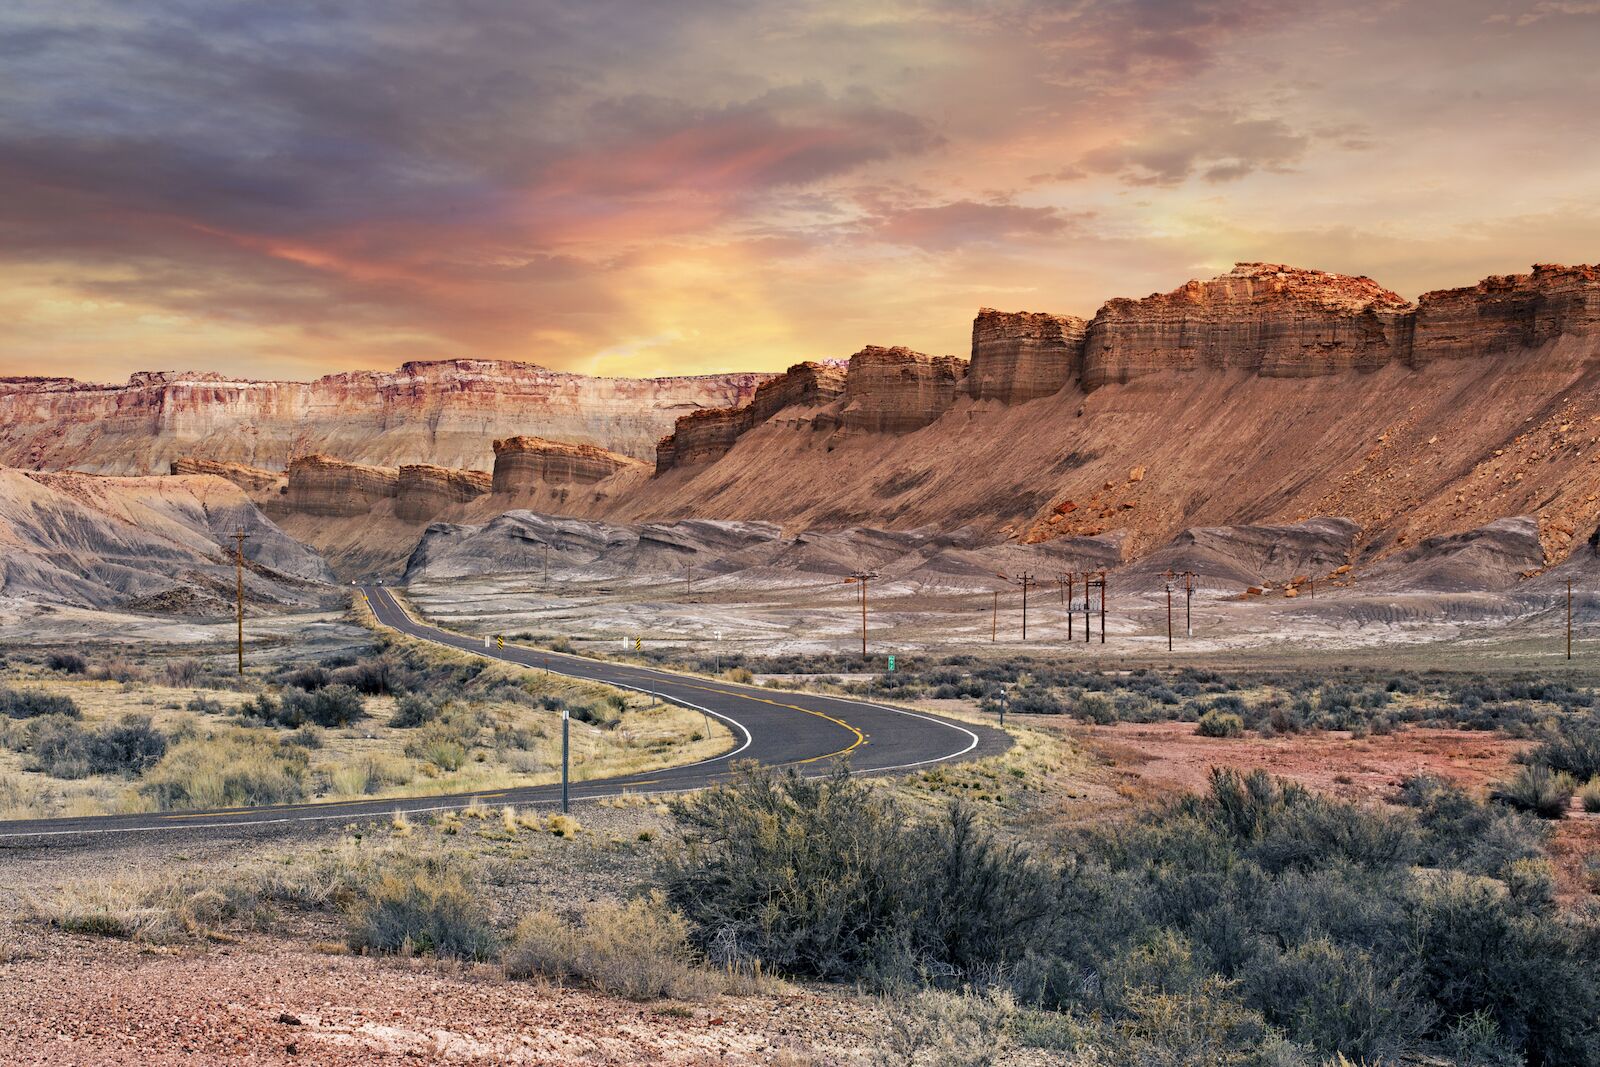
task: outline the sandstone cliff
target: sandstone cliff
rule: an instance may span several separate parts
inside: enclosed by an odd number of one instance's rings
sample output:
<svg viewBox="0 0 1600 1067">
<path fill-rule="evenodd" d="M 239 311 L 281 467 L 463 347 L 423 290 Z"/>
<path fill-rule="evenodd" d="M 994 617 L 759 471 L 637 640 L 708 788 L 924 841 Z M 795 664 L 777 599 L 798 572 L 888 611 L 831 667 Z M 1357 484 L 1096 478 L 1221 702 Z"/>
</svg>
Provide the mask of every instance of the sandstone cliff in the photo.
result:
<svg viewBox="0 0 1600 1067">
<path fill-rule="evenodd" d="M 498 494 L 513 494 L 530 492 L 546 486 L 561 485 L 593 485 L 625 470 L 643 468 L 641 461 L 590 445 L 554 441 L 532 436 L 519 436 L 493 442 L 495 458 L 492 491 Z"/>
<path fill-rule="evenodd" d="M 1471 287 L 1424 293 L 1417 308 L 1412 363 L 1419 365 L 1436 360 L 1478 357 L 1540 347 L 1562 335 L 1589 336 L 1600 334 L 1600 266 L 1570 267 L 1544 264 L 1535 265 L 1531 274 L 1490 277 Z"/>
<path fill-rule="evenodd" d="M 1103 306 L 1087 328 L 1083 362 L 1083 385 L 1088 389 L 1158 371 L 1240 369 L 1271 377 L 1308 377 L 1381 366 L 1406 355 L 1411 307 L 1403 298 L 1369 280 L 1272 264 L 1240 263 L 1230 273 L 1208 281 L 1192 281 L 1170 293 L 1152 295 L 1141 300 L 1115 299 Z"/>
<path fill-rule="evenodd" d="M 1087 322 L 1077 317 L 1025 312 L 1008 313 L 986 308 L 980 310 L 973 324 L 971 359 L 967 380 L 968 394 L 977 399 L 995 399 L 1007 403 L 1018 403 L 1053 394 L 1080 377 Z"/>
<path fill-rule="evenodd" d="M 398 469 L 351 463 L 318 454 L 295 458 L 288 468 L 288 508 L 298 514 L 337 517 L 369 514 L 378 503 L 390 501 L 398 494 Z"/>
<path fill-rule="evenodd" d="M 454 468 L 490 469 L 492 440 L 532 431 L 562 440 L 595 444 L 636 457 L 648 457 L 679 415 L 703 408 L 722 408 L 744 404 L 770 375 L 750 373 L 646 379 L 600 378 L 557 372 L 524 363 L 463 359 L 405 364 L 396 371 L 335 374 L 309 382 L 234 380 L 214 373 L 135 373 L 125 385 L 95 385 L 62 378 L 0 378 L 0 463 L 31 469 L 74 469 L 102 473 L 147 474 L 167 471 L 171 462 L 188 454 L 272 470 L 284 470 L 292 456 L 321 453 L 369 464 L 429 463 Z"/>
<path fill-rule="evenodd" d="M 744 432 L 767 421 L 780 411 L 792 407 L 814 407 L 831 403 L 844 393 L 846 373 L 842 367 L 829 363 L 804 362 L 790 367 L 785 373 L 765 382 L 757 388 L 749 404 L 737 408 L 701 410 L 679 418 L 672 433 L 658 443 L 656 451 L 656 472 L 711 462 L 726 453 Z"/>
<path fill-rule="evenodd" d="M 430 521 L 437 515 L 451 507 L 469 502 L 491 491 L 492 479 L 488 473 L 469 470 L 454 470 L 426 464 L 409 464 L 400 466 L 397 473 L 394 512 L 397 518 L 408 521 Z"/>
<path fill-rule="evenodd" d="M 870 345 L 850 357 L 845 380 L 844 404 L 839 416 L 844 427 L 874 433 L 904 434 L 933 422 L 951 406 L 966 375 L 967 362 L 952 356 L 929 356 L 898 346 L 889 349 Z"/>
<path fill-rule="evenodd" d="M 281 490 L 286 490 L 287 479 L 284 473 L 266 470 L 236 463 L 221 462 L 195 457 L 185 456 L 171 461 L 170 473 L 174 475 L 211 475 L 224 478 L 245 490 L 259 503 L 261 499 L 277 496 Z"/>
</svg>

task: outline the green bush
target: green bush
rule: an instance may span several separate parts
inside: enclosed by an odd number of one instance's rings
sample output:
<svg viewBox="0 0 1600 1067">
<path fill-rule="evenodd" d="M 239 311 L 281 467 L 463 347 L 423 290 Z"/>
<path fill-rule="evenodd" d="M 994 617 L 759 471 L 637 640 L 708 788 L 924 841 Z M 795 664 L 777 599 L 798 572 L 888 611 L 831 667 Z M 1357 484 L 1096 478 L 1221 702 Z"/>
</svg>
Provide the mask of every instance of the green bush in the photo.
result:
<svg viewBox="0 0 1600 1067">
<path fill-rule="evenodd" d="M 328 728 L 346 726 L 366 716 L 365 702 L 360 693 L 350 686 L 333 684 L 311 690 L 287 689 L 276 701 L 262 693 L 239 710 L 248 719 L 291 729 L 302 727 L 308 723 Z"/>
<path fill-rule="evenodd" d="M 1562 718 L 1554 727 L 1545 733 L 1543 743 L 1525 756 L 1526 762 L 1571 775 L 1575 780 L 1585 782 L 1600 775 L 1600 722 L 1592 714 L 1581 718 Z"/>
<path fill-rule="evenodd" d="M 1017 848 L 1000 845 L 975 826 L 969 811 L 957 806 L 937 825 L 914 825 L 889 797 L 841 772 L 822 780 L 745 766 L 733 783 L 675 802 L 671 810 L 683 834 L 684 847 L 668 857 L 663 874 L 669 900 L 693 922 L 699 943 L 717 963 L 759 961 L 789 972 L 820 977 L 894 981 L 922 972 L 955 978 L 990 972 L 1022 957 L 1052 908 L 1048 874 Z"/>
<path fill-rule="evenodd" d="M 1590 779 L 1579 791 L 1579 797 L 1584 811 L 1590 813 L 1600 813 L 1600 776 Z"/>
<path fill-rule="evenodd" d="M 429 954 L 442 958 L 480 960 L 489 958 L 495 951 L 496 940 L 479 892 L 475 889 L 466 875 L 439 858 L 416 862 L 395 861 L 359 897 L 350 909 L 347 942 L 353 951 L 376 954 Z"/>
<path fill-rule="evenodd" d="M 1199 718 L 1196 731 L 1199 735 L 1217 738 L 1229 738 L 1241 736 L 1245 730 L 1242 718 L 1237 714 L 1212 709 L 1205 712 Z"/>
<path fill-rule="evenodd" d="M 1541 762 L 1521 767 L 1511 779 L 1496 784 L 1491 792 L 1492 798 L 1519 810 L 1526 811 L 1547 819 L 1558 819 L 1564 817 L 1577 784 L 1567 773 L 1553 771 Z"/>
<path fill-rule="evenodd" d="M 388 725 L 397 728 L 415 728 L 423 726 L 437 719 L 442 711 L 442 705 L 419 694 L 405 694 L 397 700 L 395 710 L 390 719 Z"/>
<path fill-rule="evenodd" d="M 50 694 L 38 689 L 16 690 L 0 687 L 0 713 L 14 719 L 26 719 L 49 715 L 63 716 L 76 719 L 81 717 L 81 712 L 77 705 L 70 697 Z"/>
<path fill-rule="evenodd" d="M 1088 693 L 1078 699 L 1072 709 L 1073 716 L 1085 722 L 1100 725 L 1108 725 L 1117 722 L 1117 713 L 1113 702 L 1107 697 L 1098 693 Z"/>
<path fill-rule="evenodd" d="M 87 669 L 87 662 L 82 656 L 71 652 L 50 652 L 45 659 L 45 665 L 47 669 L 67 674 L 84 674 Z"/>
</svg>

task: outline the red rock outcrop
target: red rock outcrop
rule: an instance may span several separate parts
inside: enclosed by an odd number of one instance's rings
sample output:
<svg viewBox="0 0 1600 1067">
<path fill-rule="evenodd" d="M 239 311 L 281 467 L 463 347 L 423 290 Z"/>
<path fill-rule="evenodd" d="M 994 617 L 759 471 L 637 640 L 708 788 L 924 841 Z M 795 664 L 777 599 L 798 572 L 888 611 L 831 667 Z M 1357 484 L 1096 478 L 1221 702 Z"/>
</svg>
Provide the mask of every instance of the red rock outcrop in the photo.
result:
<svg viewBox="0 0 1600 1067">
<path fill-rule="evenodd" d="M 315 454 L 294 459 L 288 470 L 288 506 L 293 513 L 334 517 L 367 515 L 378 503 L 395 498 L 398 490 L 398 472 L 396 468 L 372 466 L 347 462 L 323 455 Z"/>
<path fill-rule="evenodd" d="M 833 403 L 845 390 L 846 370 L 834 363 L 805 362 L 790 367 L 785 373 L 760 384 L 749 404 L 738 408 L 702 410 L 680 418 L 672 433 L 658 442 L 656 454 L 656 473 L 661 474 L 670 469 L 711 462 L 727 453 L 742 434 L 767 420 L 779 411 L 792 406 L 819 406 Z"/>
<path fill-rule="evenodd" d="M 1310 377 L 1378 367 L 1409 356 L 1410 303 L 1371 280 L 1274 264 L 1240 263 L 1230 273 L 1208 281 L 1192 281 L 1169 293 L 1152 295 L 1141 300 L 1115 299 L 1103 306 L 1088 327 L 1083 362 L 1083 385 L 1086 390 L 1155 372 L 1241 368 L 1268 377 Z"/>
<path fill-rule="evenodd" d="M 967 362 L 954 356 L 928 356 L 899 346 L 891 348 L 868 346 L 849 358 L 840 421 L 845 428 L 875 433 L 907 433 L 930 424 L 952 405 L 966 376 Z"/>
<path fill-rule="evenodd" d="M 1536 264 L 1530 274 L 1492 276 L 1470 287 L 1433 291 L 1421 296 L 1417 310 L 1412 355 L 1412 365 L 1423 365 L 1438 360 L 1470 358 L 1539 347 L 1564 334 L 1583 337 L 1600 334 L 1600 266 L 1568 266 Z"/>
<path fill-rule="evenodd" d="M 528 493 L 548 486 L 596 484 L 623 470 L 643 468 L 641 461 L 590 445 L 554 441 L 532 436 L 517 436 L 508 439 L 496 440 L 493 445 L 495 456 L 492 490 L 497 494 Z"/>
<path fill-rule="evenodd" d="M 647 379 L 601 378 L 558 372 L 519 362 L 462 359 L 407 363 L 395 371 L 334 374 L 309 382 L 235 380 L 213 373 L 147 372 L 133 375 L 125 385 L 96 385 L 63 378 L 0 378 L 0 463 L 28 469 L 76 469 L 98 473 L 141 474 L 165 472 L 172 461 L 191 454 L 268 469 L 283 469 L 294 454 L 321 453 L 370 464 L 430 463 L 453 468 L 490 469 L 492 441 L 534 427 L 546 435 L 646 458 L 679 416 L 701 408 L 722 408 L 745 403 L 771 374 L 748 373 Z"/>
<path fill-rule="evenodd" d="M 1082 318 L 1027 312 L 1005 312 L 983 307 L 973 323 L 971 359 L 966 381 L 968 393 L 976 399 L 995 399 L 1007 403 L 1017 403 L 1053 394 L 1080 377 L 1087 324 Z"/>
<path fill-rule="evenodd" d="M 491 492 L 492 476 L 486 472 L 470 470 L 454 470 L 427 464 L 410 464 L 399 467 L 397 476 L 394 513 L 400 519 L 412 521 L 428 521 L 452 506 L 468 502 Z"/>
</svg>

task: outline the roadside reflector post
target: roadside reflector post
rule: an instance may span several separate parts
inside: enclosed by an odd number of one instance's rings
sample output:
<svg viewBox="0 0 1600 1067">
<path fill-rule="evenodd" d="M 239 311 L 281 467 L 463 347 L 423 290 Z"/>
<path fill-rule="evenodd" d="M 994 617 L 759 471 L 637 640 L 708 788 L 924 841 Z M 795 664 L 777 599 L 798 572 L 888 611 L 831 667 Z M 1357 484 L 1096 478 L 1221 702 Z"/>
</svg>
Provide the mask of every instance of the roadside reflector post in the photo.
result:
<svg viewBox="0 0 1600 1067">
<path fill-rule="evenodd" d="M 491 639 L 489 635 L 485 635 L 484 640 L 484 648 L 488 650 L 491 646 Z"/>
<path fill-rule="evenodd" d="M 564 706 L 562 712 L 562 765 L 561 788 L 561 810 L 564 815 L 569 811 L 569 760 L 570 718 L 568 709 Z"/>
<path fill-rule="evenodd" d="M 1003 728 L 1005 724 L 1005 715 L 1008 698 L 1008 690 L 1002 687 L 999 696 L 999 725 Z"/>
</svg>

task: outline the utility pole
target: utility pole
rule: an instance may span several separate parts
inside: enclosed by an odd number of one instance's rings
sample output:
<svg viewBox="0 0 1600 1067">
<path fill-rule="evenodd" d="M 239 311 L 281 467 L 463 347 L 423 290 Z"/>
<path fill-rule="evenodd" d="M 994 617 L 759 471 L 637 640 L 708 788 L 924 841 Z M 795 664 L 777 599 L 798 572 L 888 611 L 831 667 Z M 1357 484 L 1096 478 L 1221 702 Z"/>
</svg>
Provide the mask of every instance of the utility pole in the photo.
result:
<svg viewBox="0 0 1600 1067">
<path fill-rule="evenodd" d="M 845 579 L 846 584 L 858 584 L 861 615 L 861 653 L 864 661 L 868 654 L 867 636 L 868 628 L 868 591 L 869 583 L 879 577 L 878 572 L 863 570 L 857 570 Z"/>
<path fill-rule="evenodd" d="M 1100 595 L 1100 640 L 1103 645 L 1106 639 L 1106 570 L 1100 570 L 1093 578 L 1086 575 L 1085 586 L 1085 600 L 1084 604 L 1086 625 L 1085 639 L 1087 643 L 1090 639 L 1089 631 L 1091 614 L 1091 605 L 1090 594 L 1091 588 L 1098 588 Z"/>
<path fill-rule="evenodd" d="M 238 624 L 238 673 L 245 673 L 245 537 L 250 536 L 241 525 L 234 529 L 234 617 Z"/>
<path fill-rule="evenodd" d="M 550 546 L 548 540 L 543 543 L 543 585 L 547 590 L 549 583 L 549 552 Z"/>
<path fill-rule="evenodd" d="M 1568 660 L 1572 659 L 1573 600 L 1572 579 L 1568 578 L 1566 582 L 1567 588 L 1567 650 L 1566 655 Z"/>
<path fill-rule="evenodd" d="M 1193 635 L 1192 620 L 1192 603 L 1194 592 L 1194 579 L 1198 576 L 1193 572 L 1184 572 L 1186 602 L 1185 606 L 1186 618 L 1186 636 L 1192 639 Z"/>
<path fill-rule="evenodd" d="M 569 759 L 570 719 L 568 709 L 563 705 L 562 714 L 562 766 L 561 789 L 561 810 L 564 815 L 569 812 Z"/>
<path fill-rule="evenodd" d="M 1056 580 L 1061 596 L 1061 605 L 1066 616 L 1067 626 L 1067 640 L 1071 642 L 1074 631 L 1071 602 L 1075 585 L 1075 577 L 1074 572 L 1070 571 L 1063 574 L 1058 574 Z"/>
<path fill-rule="evenodd" d="M 1165 584 L 1166 600 L 1166 614 L 1168 649 L 1170 653 L 1173 649 L 1172 604 L 1172 598 L 1173 584 L 1169 577 Z"/>
<path fill-rule="evenodd" d="M 1000 594 L 997 589 L 993 594 L 992 625 L 992 642 L 997 642 L 998 599 Z"/>
<path fill-rule="evenodd" d="M 1013 579 L 1002 573 L 997 572 L 997 576 L 1003 580 L 1020 586 L 1022 590 L 1022 641 L 1027 641 L 1027 618 L 1028 592 L 1032 585 L 1036 584 L 1037 580 L 1032 573 L 1024 573 Z"/>
<path fill-rule="evenodd" d="M 691 562 L 685 566 L 686 597 L 692 596 L 692 576 L 693 566 Z"/>
</svg>

